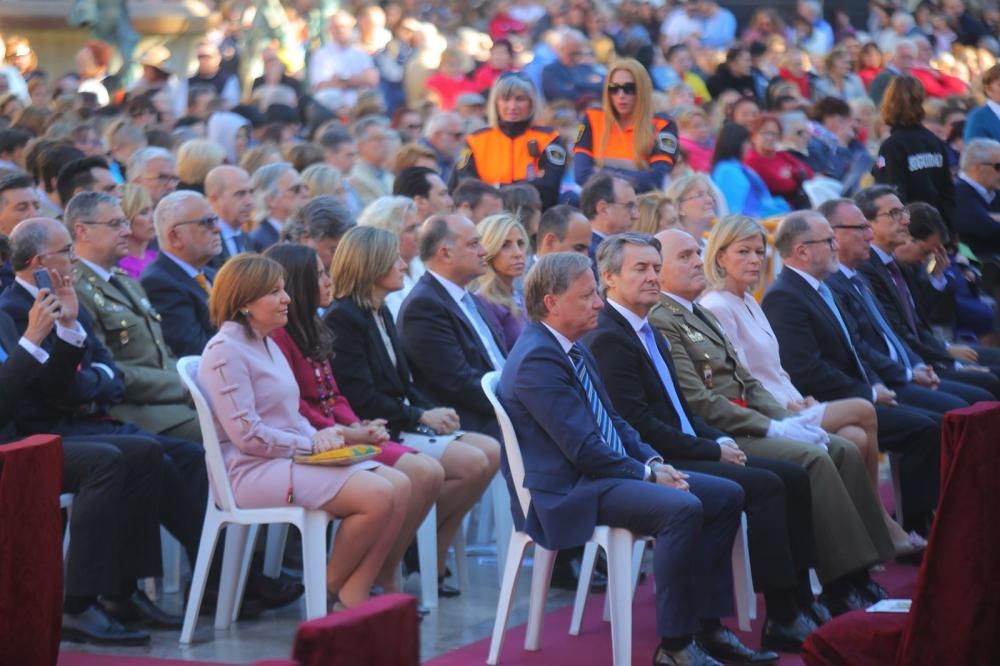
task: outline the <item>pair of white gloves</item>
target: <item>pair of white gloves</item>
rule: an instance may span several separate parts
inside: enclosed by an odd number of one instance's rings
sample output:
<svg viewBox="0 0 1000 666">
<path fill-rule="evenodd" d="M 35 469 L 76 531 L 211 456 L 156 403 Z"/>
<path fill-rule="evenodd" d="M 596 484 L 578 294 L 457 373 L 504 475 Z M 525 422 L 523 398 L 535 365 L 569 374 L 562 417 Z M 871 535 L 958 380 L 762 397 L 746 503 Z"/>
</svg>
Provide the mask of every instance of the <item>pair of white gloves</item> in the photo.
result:
<svg viewBox="0 0 1000 666">
<path fill-rule="evenodd" d="M 767 437 L 790 439 L 814 444 L 828 450 L 829 434 L 820 427 L 823 411 L 823 404 L 817 404 L 793 416 L 788 417 L 782 420 L 772 420 L 767 432 Z"/>
</svg>

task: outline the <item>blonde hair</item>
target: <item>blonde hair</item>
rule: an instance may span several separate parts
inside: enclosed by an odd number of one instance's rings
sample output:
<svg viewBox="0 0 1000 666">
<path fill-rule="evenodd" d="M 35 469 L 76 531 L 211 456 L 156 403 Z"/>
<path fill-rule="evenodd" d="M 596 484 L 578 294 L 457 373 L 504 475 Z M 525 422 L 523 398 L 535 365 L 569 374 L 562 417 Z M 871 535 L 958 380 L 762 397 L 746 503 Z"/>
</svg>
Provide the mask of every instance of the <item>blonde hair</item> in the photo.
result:
<svg viewBox="0 0 1000 666">
<path fill-rule="evenodd" d="M 275 144 L 267 143 L 247 150 L 240 160 L 239 166 L 245 170 L 249 176 L 253 176 L 258 169 L 267 164 L 282 161 L 282 156 L 279 148 Z"/>
<path fill-rule="evenodd" d="M 415 143 L 409 143 L 403 145 L 396 154 L 391 171 L 397 175 L 404 169 L 410 167 L 419 166 L 418 162 L 422 159 L 428 159 L 434 166 L 429 168 L 437 169 L 437 160 L 433 151 L 429 148 L 421 144 Z"/>
<path fill-rule="evenodd" d="M 356 226 L 348 231 L 341 239 L 334 254 L 330 270 L 334 288 L 334 299 L 349 297 L 360 307 L 367 309 L 373 309 L 381 305 L 374 300 L 374 291 L 376 282 L 390 271 L 400 257 L 398 236 L 390 231 L 372 226 Z"/>
<path fill-rule="evenodd" d="M 310 197 L 328 195 L 337 197 L 343 195 L 342 191 L 338 192 L 342 185 L 343 176 L 338 169 L 326 163 L 317 163 L 311 165 L 301 172 L 301 177 L 308 190 Z"/>
<path fill-rule="evenodd" d="M 121 206 L 126 218 L 131 222 L 134 217 L 145 207 L 152 209 L 152 201 L 148 190 L 145 186 L 132 183 L 126 183 L 121 186 Z"/>
<path fill-rule="evenodd" d="M 654 143 L 652 100 L 652 82 L 646 70 L 636 59 L 624 58 L 615 61 L 609 69 L 603 89 L 603 127 L 601 131 L 601 154 L 606 154 L 614 124 L 621 126 L 621 120 L 618 116 L 611 99 L 609 88 L 613 74 L 618 71 L 625 71 L 631 74 L 636 86 L 635 104 L 632 115 L 633 135 L 633 161 L 638 169 L 648 168 L 649 164 L 647 158 L 652 149 Z"/>
<path fill-rule="evenodd" d="M 242 312 L 248 304 L 271 292 L 286 275 L 283 267 L 276 261 L 256 254 L 244 253 L 231 258 L 224 264 L 215 277 L 209 302 L 209 310 L 212 323 L 217 328 L 227 321 L 235 321 L 243 326 L 249 338 L 255 336 L 248 317 Z"/>
<path fill-rule="evenodd" d="M 181 182 L 191 184 L 203 184 L 208 172 L 214 168 L 223 164 L 226 156 L 225 149 L 217 143 L 203 139 L 193 139 L 182 144 L 177 154 L 177 175 Z"/>
<path fill-rule="evenodd" d="M 527 246 L 528 234 L 516 215 L 506 212 L 502 212 L 487 217 L 480 221 L 477 227 L 483 245 L 487 252 L 487 271 L 472 286 L 472 290 L 479 292 L 487 301 L 505 306 L 515 315 L 520 314 L 520 309 L 513 299 L 513 292 L 499 278 L 492 266 L 492 261 L 501 251 L 511 230 L 516 229 L 520 232 Z"/>
<path fill-rule="evenodd" d="M 379 197 L 363 209 L 357 220 L 358 226 L 370 226 L 390 231 L 398 236 L 402 233 L 404 226 L 404 219 L 407 214 L 416 212 L 416 206 L 412 198 L 396 195 Z"/>
<path fill-rule="evenodd" d="M 724 210 L 722 200 L 716 187 L 710 178 L 706 174 L 693 172 L 672 180 L 667 187 L 664 194 L 674 202 L 680 216 L 681 208 L 681 202 L 685 194 L 698 185 L 704 185 L 709 191 L 714 201 L 717 215 L 723 214 Z"/>
<path fill-rule="evenodd" d="M 642 194 L 637 199 L 639 210 L 639 220 L 630 231 L 654 235 L 668 227 L 664 227 L 660 211 L 664 205 L 674 206 L 673 200 L 661 192 L 655 191 Z"/>
<path fill-rule="evenodd" d="M 719 290 L 724 288 L 726 276 L 718 264 L 718 257 L 731 245 L 756 236 L 760 237 L 766 249 L 767 245 L 767 235 L 762 226 L 754 219 L 748 216 L 739 214 L 732 214 L 721 218 L 709 233 L 704 255 L 704 270 L 710 289 Z"/>
<path fill-rule="evenodd" d="M 520 72 L 509 72 L 501 75 L 494 83 L 487 102 L 488 124 L 492 127 L 498 127 L 500 122 L 497 110 L 497 102 L 502 99 L 508 99 L 516 93 L 525 94 L 531 101 L 531 111 L 528 120 L 529 125 L 533 123 L 536 114 L 540 114 L 542 110 L 539 94 L 531 80 L 524 74 Z"/>
</svg>

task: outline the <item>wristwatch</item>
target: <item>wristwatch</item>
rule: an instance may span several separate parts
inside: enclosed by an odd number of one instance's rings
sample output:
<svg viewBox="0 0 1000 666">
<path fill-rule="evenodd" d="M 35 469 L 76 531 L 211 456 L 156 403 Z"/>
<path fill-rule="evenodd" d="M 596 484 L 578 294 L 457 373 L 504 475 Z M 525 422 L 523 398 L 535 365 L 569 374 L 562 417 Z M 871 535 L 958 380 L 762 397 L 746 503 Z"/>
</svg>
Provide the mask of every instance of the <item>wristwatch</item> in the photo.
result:
<svg viewBox="0 0 1000 666">
<path fill-rule="evenodd" d="M 650 483 L 657 484 L 658 482 L 658 478 L 654 466 L 649 466 L 649 475 L 647 479 Z"/>
</svg>

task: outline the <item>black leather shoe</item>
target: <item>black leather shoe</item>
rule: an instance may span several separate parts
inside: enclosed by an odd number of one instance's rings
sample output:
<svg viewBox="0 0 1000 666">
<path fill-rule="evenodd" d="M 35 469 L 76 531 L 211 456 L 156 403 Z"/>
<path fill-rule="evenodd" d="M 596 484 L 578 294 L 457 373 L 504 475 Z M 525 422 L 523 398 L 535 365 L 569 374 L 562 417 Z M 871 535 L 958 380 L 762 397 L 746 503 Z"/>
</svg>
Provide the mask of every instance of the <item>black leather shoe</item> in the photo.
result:
<svg viewBox="0 0 1000 666">
<path fill-rule="evenodd" d="M 846 592 L 835 596 L 824 593 L 819 599 L 828 609 L 831 615 L 835 617 L 851 611 L 867 608 L 870 605 L 855 589 L 851 588 Z"/>
<path fill-rule="evenodd" d="M 170 614 L 157 607 L 144 591 L 136 590 L 130 597 L 123 599 L 101 598 L 98 603 L 105 612 L 114 620 L 129 627 L 140 626 L 144 627 L 170 629 L 180 629 L 184 619 L 179 615 Z"/>
<path fill-rule="evenodd" d="M 300 598 L 304 593 L 304 585 L 286 576 L 282 575 L 277 578 L 271 578 L 262 574 L 251 572 L 248 577 L 245 594 L 247 600 L 259 600 L 265 609 L 276 609 L 286 606 Z"/>
<path fill-rule="evenodd" d="M 696 637 L 696 642 L 702 650 L 715 659 L 726 663 L 745 664 L 760 664 L 776 662 L 779 658 L 778 654 L 769 650 L 756 651 L 743 644 L 735 633 L 726 627 L 720 625 L 707 632 L 701 632 Z"/>
<path fill-rule="evenodd" d="M 780 623 L 769 618 L 765 622 L 761 643 L 762 647 L 779 652 L 800 652 L 803 644 L 808 635 L 817 628 L 815 623 L 805 613 L 801 613 L 788 623 Z"/>
<path fill-rule="evenodd" d="M 251 620 L 256 619 L 262 614 L 265 608 L 261 600 L 249 599 L 245 596 L 238 615 L 238 620 Z M 204 592 L 200 612 L 200 616 L 214 616 L 217 604 L 218 596 L 218 590 L 206 589 Z"/>
<path fill-rule="evenodd" d="M 61 636 L 62 640 L 67 641 L 105 645 L 120 645 L 125 646 L 144 645 L 150 643 L 150 636 L 145 632 L 127 629 L 113 619 L 102 609 L 96 605 L 91 605 L 87 610 L 77 614 L 63 614 Z"/>
<path fill-rule="evenodd" d="M 574 591 L 577 589 L 582 562 L 582 558 L 574 558 L 564 565 L 558 562 L 553 569 L 550 586 L 554 588 Z M 596 567 L 590 582 L 590 593 L 597 593 L 605 591 L 607 587 L 607 577 L 597 572 Z"/>
<path fill-rule="evenodd" d="M 445 577 L 439 575 L 438 580 L 438 597 L 451 598 L 459 596 L 462 592 L 457 588 L 445 583 Z"/>
<path fill-rule="evenodd" d="M 831 620 L 832 616 L 829 609 L 819 600 L 814 600 L 807 609 L 809 617 L 813 620 L 817 627 L 822 626 Z"/>
<path fill-rule="evenodd" d="M 864 585 L 858 586 L 858 591 L 861 596 L 868 601 L 873 604 L 889 598 L 889 594 L 883 587 L 873 580 L 869 579 Z"/>
<path fill-rule="evenodd" d="M 707 654 L 700 648 L 696 642 L 692 641 L 689 645 L 681 650 L 670 652 L 666 651 L 662 647 L 658 647 L 653 658 L 653 666 L 723 666 L 720 662 Z"/>
</svg>

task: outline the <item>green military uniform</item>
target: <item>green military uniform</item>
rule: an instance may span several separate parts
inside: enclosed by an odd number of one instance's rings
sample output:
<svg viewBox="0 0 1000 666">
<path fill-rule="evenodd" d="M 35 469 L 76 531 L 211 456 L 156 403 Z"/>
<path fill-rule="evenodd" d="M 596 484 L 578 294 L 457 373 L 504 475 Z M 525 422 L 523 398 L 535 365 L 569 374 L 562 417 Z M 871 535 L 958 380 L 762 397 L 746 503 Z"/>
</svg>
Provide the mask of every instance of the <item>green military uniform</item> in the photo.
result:
<svg viewBox="0 0 1000 666">
<path fill-rule="evenodd" d="M 124 293 L 99 275 L 83 261 L 78 261 L 74 270 L 74 282 L 80 303 L 92 317 L 96 331 L 124 374 L 126 389 L 124 400 L 111 410 L 111 415 L 148 431 L 198 442 L 202 440 L 196 412 L 191 405 L 176 369 L 176 362 L 165 343 L 160 324 L 160 316 L 150 304 L 142 287 L 117 267 L 112 270 L 115 280 L 123 289 Z"/>
<path fill-rule="evenodd" d="M 821 581 L 827 582 L 893 557 L 894 549 L 882 517 L 879 500 L 870 484 L 864 464 L 855 446 L 845 439 L 831 434 L 827 452 L 817 445 L 789 439 L 766 437 L 771 420 L 781 420 L 791 415 L 739 362 L 737 353 L 722 332 L 722 327 L 710 312 L 700 307 L 711 326 L 674 298 L 661 293 L 660 301 L 650 313 L 649 320 L 669 341 L 678 381 L 692 410 L 709 424 L 732 435 L 747 454 L 786 460 L 801 465 L 810 476 L 815 536 L 818 553 L 818 574 Z M 745 401 L 745 407 L 732 401 Z"/>
</svg>

